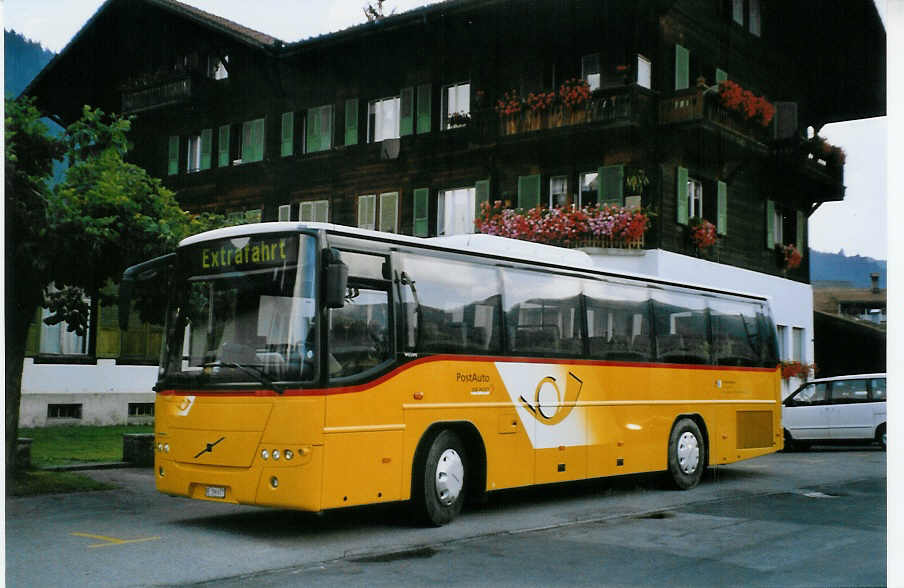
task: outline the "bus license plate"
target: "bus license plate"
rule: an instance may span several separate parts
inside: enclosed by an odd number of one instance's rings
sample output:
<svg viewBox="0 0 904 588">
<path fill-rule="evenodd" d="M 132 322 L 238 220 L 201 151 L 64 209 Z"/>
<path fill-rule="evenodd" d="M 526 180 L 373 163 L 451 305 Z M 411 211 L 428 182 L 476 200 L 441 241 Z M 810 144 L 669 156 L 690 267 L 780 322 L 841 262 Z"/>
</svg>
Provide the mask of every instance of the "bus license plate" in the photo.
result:
<svg viewBox="0 0 904 588">
<path fill-rule="evenodd" d="M 225 488 L 216 486 L 207 486 L 205 492 L 206 497 L 215 498 L 225 498 Z"/>
</svg>

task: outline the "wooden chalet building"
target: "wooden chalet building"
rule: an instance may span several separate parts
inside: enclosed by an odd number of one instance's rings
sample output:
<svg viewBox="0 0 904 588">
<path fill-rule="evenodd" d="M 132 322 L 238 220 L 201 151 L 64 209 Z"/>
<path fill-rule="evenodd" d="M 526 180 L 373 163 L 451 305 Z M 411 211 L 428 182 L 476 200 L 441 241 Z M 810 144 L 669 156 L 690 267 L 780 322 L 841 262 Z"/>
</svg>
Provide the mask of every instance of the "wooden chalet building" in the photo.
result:
<svg viewBox="0 0 904 588">
<path fill-rule="evenodd" d="M 817 3 L 770 0 L 450 0 L 298 42 L 285 42 L 173 0 L 108 0 L 26 90 L 45 113 L 65 125 L 78 118 L 83 104 L 134 115 L 131 158 L 175 191 L 183 209 L 214 210 L 246 221 L 312 219 L 427 237 L 472 232 L 481 203 L 500 200 L 514 207 L 604 203 L 643 207 L 655 214 L 639 251 L 599 250 L 599 263 L 642 272 L 728 282 L 728 286 L 809 300 L 810 318 L 801 319 L 801 345 L 812 340 L 812 298 L 808 293 L 807 218 L 819 205 L 844 199 L 843 158 L 807 135 L 827 123 L 885 114 L 885 31 L 872 0 L 837 0 Z M 591 93 L 579 106 L 505 112 L 499 101 L 556 92 L 576 79 L 585 81 Z M 732 81 L 776 108 L 768 126 L 734 112 L 720 97 L 718 81 Z M 694 218 L 706 218 L 718 227 L 719 242 L 703 253 L 688 238 Z M 776 247 L 791 244 L 803 253 L 804 264 L 788 271 Z M 624 181 L 641 170 L 651 182 L 634 195 Z M 104 356 L 93 342 L 87 355 Z"/>
</svg>

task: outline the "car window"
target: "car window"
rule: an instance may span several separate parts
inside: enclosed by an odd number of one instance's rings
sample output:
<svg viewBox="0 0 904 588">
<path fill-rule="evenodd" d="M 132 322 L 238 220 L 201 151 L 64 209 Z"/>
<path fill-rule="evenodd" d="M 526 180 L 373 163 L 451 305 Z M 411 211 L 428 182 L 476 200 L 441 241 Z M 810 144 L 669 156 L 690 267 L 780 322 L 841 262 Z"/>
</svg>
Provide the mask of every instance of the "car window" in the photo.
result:
<svg viewBox="0 0 904 588">
<path fill-rule="evenodd" d="M 833 403 L 845 403 L 866 401 L 868 398 L 866 380 L 839 380 L 832 383 L 832 390 L 831 395 Z"/>
<path fill-rule="evenodd" d="M 795 395 L 793 400 L 796 404 L 807 405 L 820 403 L 826 401 L 826 383 L 817 383 L 813 384 L 809 384 L 803 388 Z"/>
<path fill-rule="evenodd" d="M 871 399 L 879 401 L 886 401 L 886 378 L 875 378 L 870 380 L 871 392 Z"/>
</svg>

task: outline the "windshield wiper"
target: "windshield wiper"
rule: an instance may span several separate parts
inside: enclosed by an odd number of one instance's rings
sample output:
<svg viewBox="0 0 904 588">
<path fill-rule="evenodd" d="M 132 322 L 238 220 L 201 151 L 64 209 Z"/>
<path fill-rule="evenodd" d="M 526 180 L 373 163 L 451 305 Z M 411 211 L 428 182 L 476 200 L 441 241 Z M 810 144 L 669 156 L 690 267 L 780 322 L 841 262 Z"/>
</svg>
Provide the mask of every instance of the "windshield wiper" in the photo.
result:
<svg viewBox="0 0 904 588">
<path fill-rule="evenodd" d="M 254 366 L 241 364 L 235 362 L 217 361 L 217 362 L 204 363 L 204 367 L 228 367 L 238 369 L 250 375 L 259 379 L 259 381 L 267 387 L 273 389 L 277 394 L 282 395 L 284 391 L 283 387 L 278 385 L 261 369 Z"/>
</svg>

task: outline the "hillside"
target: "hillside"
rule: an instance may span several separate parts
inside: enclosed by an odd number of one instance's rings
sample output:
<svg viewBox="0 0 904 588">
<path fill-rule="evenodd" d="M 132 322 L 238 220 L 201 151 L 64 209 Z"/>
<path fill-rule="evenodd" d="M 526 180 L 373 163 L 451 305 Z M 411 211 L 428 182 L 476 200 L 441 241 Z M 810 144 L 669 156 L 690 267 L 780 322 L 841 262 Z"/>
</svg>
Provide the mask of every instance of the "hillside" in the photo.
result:
<svg viewBox="0 0 904 588">
<path fill-rule="evenodd" d="M 6 97 L 16 97 L 23 91 L 38 72 L 54 57 L 54 53 L 42 47 L 39 43 L 26 38 L 17 32 L 9 30 L 4 30 L 4 88 Z"/>
<path fill-rule="evenodd" d="M 843 254 L 843 250 L 838 253 L 830 253 L 810 250 L 810 266 L 811 282 L 817 287 L 819 282 L 849 282 L 851 286 L 867 288 L 871 286 L 870 273 L 879 273 L 879 288 L 886 288 L 887 261 L 857 255 L 849 257 Z"/>
</svg>

